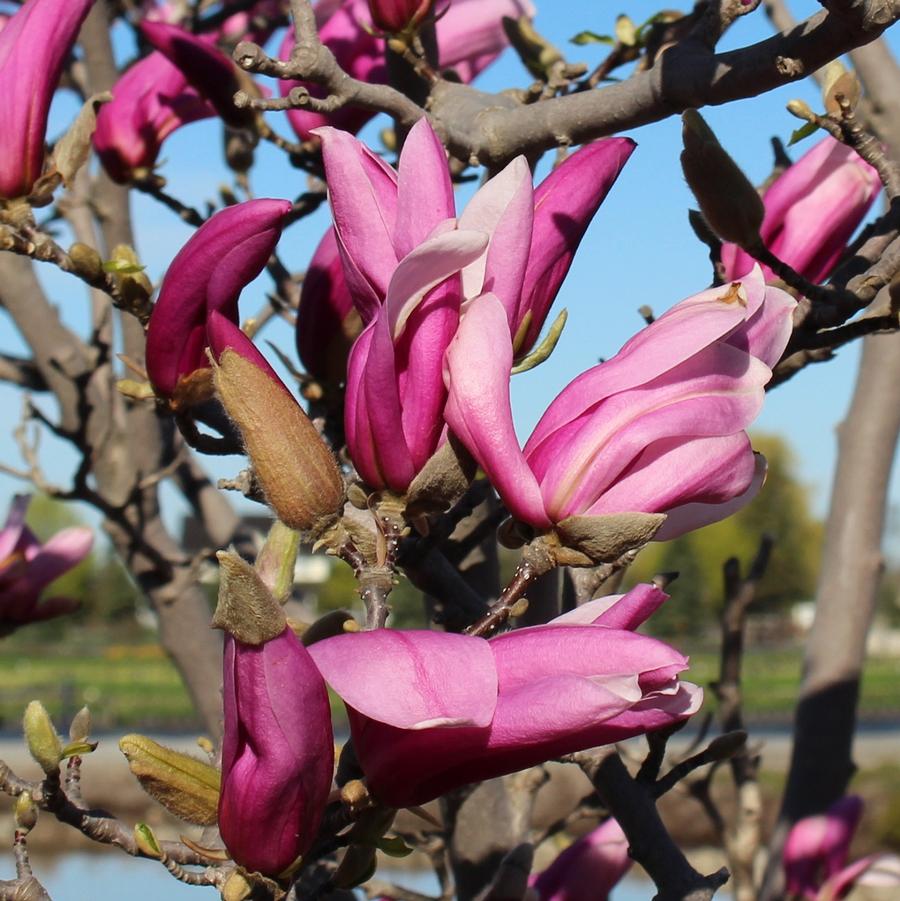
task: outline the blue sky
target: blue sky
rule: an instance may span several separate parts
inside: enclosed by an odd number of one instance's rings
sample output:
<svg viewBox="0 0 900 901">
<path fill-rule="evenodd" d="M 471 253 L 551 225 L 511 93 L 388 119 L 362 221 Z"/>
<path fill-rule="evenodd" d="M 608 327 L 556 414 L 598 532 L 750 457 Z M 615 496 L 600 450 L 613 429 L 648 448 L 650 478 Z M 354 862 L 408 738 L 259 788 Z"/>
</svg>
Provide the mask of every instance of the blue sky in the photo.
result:
<svg viewBox="0 0 900 901">
<path fill-rule="evenodd" d="M 705 247 L 694 238 L 685 218 L 692 201 L 679 169 L 680 125 L 678 118 L 627 132 L 639 145 L 589 230 L 555 307 L 568 307 L 570 320 L 553 358 L 537 369 L 513 379 L 513 401 L 523 440 L 548 403 L 567 382 L 601 358 L 610 357 L 643 323 L 636 310 L 646 303 L 658 313 L 709 284 L 709 266 Z M 850 346 L 828 364 L 813 366 L 770 394 L 755 429 L 786 434 L 798 457 L 800 478 L 810 486 L 816 512 L 826 511 L 836 445 L 835 428 L 847 408 L 858 359 L 858 346 Z M 704 112 L 720 139 L 754 181 L 761 181 L 771 171 L 770 137 L 787 138 L 798 123 L 783 107 L 796 96 L 819 108 L 818 92 L 811 83 L 801 83 L 761 96 Z M 201 209 L 229 177 L 221 161 L 219 127 L 213 122 L 200 122 L 182 129 L 167 141 L 162 153 L 169 193 Z M 537 27 L 564 50 L 570 60 L 596 64 L 607 50 L 599 45 L 576 47 L 568 40 L 584 28 L 609 34 L 622 7 L 582 1 L 539 4 Z M 156 282 L 192 230 L 149 198 L 136 195 L 133 206 L 140 257 Z M 265 144 L 259 151 L 252 186 L 257 196 L 293 197 L 305 189 L 305 175 L 286 166 L 281 153 Z M 287 230 L 278 248 L 289 267 L 302 271 L 327 224 L 328 212 L 324 209 Z M 78 281 L 41 265 L 41 274 L 48 291 L 73 327 L 83 330 L 87 319 L 87 295 Z M 21 405 L 18 392 L 0 385 L 0 458 L 16 466 L 20 461 L 8 435 L 17 422 Z M 531 79 L 509 51 L 478 82 L 486 90 L 527 85 Z M 760 40 L 772 33 L 761 10 L 738 21 L 721 45 L 724 50 Z M 42 456 L 48 476 L 65 483 L 74 458 L 46 436 Z M 242 315 L 251 315 L 264 301 L 265 275 L 244 291 Z M 0 318 L 0 350 L 16 353 L 25 350 L 7 317 Z M 70 98 L 61 97 L 55 106 L 50 132 L 64 128 L 75 107 Z M 269 329 L 263 334 L 293 356 L 293 339 L 287 327 Z M 637 22 L 655 13 L 659 3 L 635 2 L 622 5 Z M 218 476 L 231 475 L 242 466 L 241 458 L 214 459 L 211 469 Z M 22 483 L 0 474 L 0 505 L 11 493 L 22 490 Z M 816 2 L 793 3 L 795 15 L 803 16 L 820 9 Z M 361 135 L 378 148 L 379 119 Z M 286 121 L 273 113 L 273 126 L 290 135 Z M 890 494 L 894 505 L 900 504 L 900 488 L 895 481 Z M 127 55 L 127 40 L 118 39 L 117 48 Z M 176 519 L 179 507 L 172 496 L 171 518 Z M 457 204 L 461 207 L 470 190 L 461 193 Z M 807 140 L 794 155 L 812 145 Z M 538 177 L 550 166 L 545 159 Z"/>
</svg>

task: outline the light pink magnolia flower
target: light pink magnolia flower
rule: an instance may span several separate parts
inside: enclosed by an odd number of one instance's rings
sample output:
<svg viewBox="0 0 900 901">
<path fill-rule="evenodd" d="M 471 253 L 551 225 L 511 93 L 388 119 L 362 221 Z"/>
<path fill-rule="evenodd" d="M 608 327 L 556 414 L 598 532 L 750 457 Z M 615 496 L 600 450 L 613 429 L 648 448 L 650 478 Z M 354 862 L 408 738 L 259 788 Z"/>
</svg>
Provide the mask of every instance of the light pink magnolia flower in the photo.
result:
<svg viewBox="0 0 900 901">
<path fill-rule="evenodd" d="M 566 848 L 545 871 L 530 877 L 529 884 L 537 893 L 541 901 L 607 901 L 609 894 L 630 868 L 632 861 L 628 853 L 628 841 L 616 818 L 609 818 L 601 825 Z"/>
<path fill-rule="evenodd" d="M 585 148 L 575 154 L 534 192 L 527 162 L 520 156 L 477 192 L 457 221 L 445 150 L 425 119 L 414 125 L 404 145 L 397 173 L 350 134 L 331 127 L 319 130 L 346 287 L 366 327 L 351 351 L 348 367 L 345 427 L 351 458 L 369 485 L 403 491 L 437 447 L 444 424 L 441 415 L 446 395 L 441 372 L 443 354 L 455 332 L 466 300 L 490 289 L 503 302 L 508 328 L 523 352 L 536 337 L 587 225 L 634 146 L 627 139 L 610 139 Z"/>
<path fill-rule="evenodd" d="M 844 252 L 853 233 L 867 213 L 882 187 L 876 170 L 860 158 L 855 151 L 828 135 L 776 179 L 763 194 L 765 215 L 761 231 L 762 241 L 773 253 L 809 280 L 817 283 L 825 280 Z M 724 244 L 721 255 L 726 279 L 734 279 L 751 267 L 753 258 L 734 244 Z M 763 272 L 767 280 L 774 278 L 770 268 L 763 266 Z"/>
<path fill-rule="evenodd" d="M 659 641 L 628 630 L 655 610 L 666 596 L 654 586 L 644 585 L 598 606 L 581 608 L 579 617 L 510 632 L 488 640 L 465 635 L 427 631 L 376 630 L 326 639 L 311 646 L 309 651 L 326 680 L 346 703 L 354 746 L 372 792 L 383 802 L 396 808 L 421 804 L 458 786 L 520 770 L 563 754 L 617 741 L 683 720 L 696 712 L 702 700 L 702 690 L 677 678 L 689 662 L 681 654 Z M 597 614 L 612 601 L 619 602 Z"/>
<path fill-rule="evenodd" d="M 276 877 L 309 850 L 320 826 L 332 780 L 334 747 L 329 703 L 325 685 L 310 655 L 289 627 L 277 637 L 256 647 L 226 635 L 225 645 L 223 697 L 224 703 L 224 731 L 222 751 L 222 776 L 218 823 L 222 838 L 233 859 L 248 870 Z"/>
<path fill-rule="evenodd" d="M 191 86 L 182 72 L 161 53 L 154 51 L 130 67 L 112 89 L 113 100 L 100 107 L 93 139 L 94 146 L 106 170 L 115 181 L 122 183 L 129 181 L 136 169 L 153 169 L 165 139 L 182 125 L 215 115 L 215 109 Z"/>
<path fill-rule="evenodd" d="M 64 64 L 77 38 L 82 24 L 94 0 L 28 0 L 6 23 L 0 34 L 0 133 L 2 137 L 2 153 L 0 157 L 0 198 L 10 199 L 27 196 L 42 173 L 49 108 Z"/>
<path fill-rule="evenodd" d="M 535 10 L 530 0 L 453 0 L 440 9 L 436 29 L 441 67 L 455 69 L 462 81 L 467 83 L 495 60 L 508 44 L 502 25 L 502 17 L 534 16 Z M 384 60 L 385 41 L 371 33 L 368 0 L 320 0 L 315 6 L 320 39 L 331 50 L 342 69 L 354 78 L 369 83 L 387 83 L 388 75 Z M 374 114 L 369 110 L 348 107 L 328 115 L 300 109 L 288 110 L 288 120 L 301 140 L 308 140 L 316 128 L 329 124 L 355 134 Z M 294 46 L 294 34 L 289 28 L 281 47 L 280 57 L 287 60 Z M 279 84 L 282 95 L 286 96 L 299 82 L 284 81 Z M 317 86 L 306 84 L 313 96 L 322 96 Z"/>
<path fill-rule="evenodd" d="M 45 588 L 57 578 L 75 566 L 89 554 L 93 541 L 92 531 L 85 527 L 64 528 L 42 544 L 25 524 L 25 517 L 30 500 L 29 496 L 19 495 L 14 498 L 4 526 L 0 531 L 0 635 L 8 634 L 20 626 L 73 612 L 80 606 L 78 600 L 62 597 L 49 598 L 41 602 L 40 597 Z"/>
<path fill-rule="evenodd" d="M 758 413 L 763 402 L 763 389 L 789 338 L 794 300 L 783 291 L 766 286 L 758 267 L 740 282 L 707 290 L 680 303 L 628 341 L 614 357 L 580 375 L 554 399 L 521 451 L 515 434 L 509 396 L 509 379 L 513 356 L 505 310 L 498 299 L 489 293 L 470 304 L 445 358 L 445 379 L 450 392 L 444 418 L 483 468 L 514 518 L 542 530 L 571 516 L 627 512 L 666 513 L 668 518 L 655 538 L 665 540 L 732 514 L 756 494 L 765 473 L 764 459 L 754 456 L 745 429 Z"/>
</svg>

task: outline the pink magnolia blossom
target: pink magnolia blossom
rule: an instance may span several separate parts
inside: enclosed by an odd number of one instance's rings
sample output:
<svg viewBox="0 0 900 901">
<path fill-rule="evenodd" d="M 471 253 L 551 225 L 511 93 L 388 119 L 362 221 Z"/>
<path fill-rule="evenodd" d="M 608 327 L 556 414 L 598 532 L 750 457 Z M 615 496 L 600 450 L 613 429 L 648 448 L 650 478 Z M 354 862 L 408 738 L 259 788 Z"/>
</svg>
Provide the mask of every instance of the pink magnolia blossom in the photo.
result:
<svg viewBox="0 0 900 901">
<path fill-rule="evenodd" d="M 411 129 L 395 172 L 351 135 L 334 128 L 319 129 L 335 224 L 336 243 L 342 259 L 346 287 L 366 327 L 354 345 L 348 363 L 345 429 L 351 456 L 365 482 L 402 492 L 437 448 L 443 428 L 442 411 L 446 396 L 442 375 L 442 356 L 455 332 L 466 301 L 489 289 L 502 299 L 510 334 L 518 336 L 522 350 L 536 337 L 587 225 L 634 146 L 626 139 L 611 139 L 585 148 L 574 155 L 538 189 L 537 204 L 527 163 L 520 156 L 478 191 L 457 221 L 445 150 L 424 118 Z M 577 191 L 574 183 L 590 185 Z"/>
<path fill-rule="evenodd" d="M 182 72 L 161 53 L 154 51 L 130 67 L 112 89 L 113 100 L 100 108 L 93 138 L 93 144 L 106 170 L 116 182 L 127 183 L 137 169 L 153 169 L 164 140 L 182 125 L 215 115 L 215 110 L 189 83 Z"/>
<path fill-rule="evenodd" d="M 0 163 L 0 198 L 11 199 L 28 195 L 42 173 L 49 108 L 64 64 L 77 38 L 80 28 L 94 0 L 27 0 L 0 31 L 0 84 L 4 85 L 0 97 L 0 132 L 3 136 Z"/>
<path fill-rule="evenodd" d="M 211 312 L 216 311 L 236 323 L 238 315 L 238 300 L 241 290 L 261 272 L 279 239 L 285 216 L 292 209 L 289 201 L 273 199 L 256 199 L 232 206 L 218 212 L 202 225 L 176 256 L 165 275 L 147 330 L 147 371 L 154 388 L 163 397 L 174 398 L 181 383 L 198 370 L 208 369 L 206 328 Z"/>
<path fill-rule="evenodd" d="M 849 240 L 882 189 L 876 170 L 858 156 L 855 151 L 828 135 L 776 179 L 763 194 L 765 215 L 761 231 L 762 241 L 773 253 L 809 280 L 818 283 L 827 277 L 844 252 Z M 726 279 L 733 279 L 750 268 L 754 258 L 734 244 L 725 244 L 721 256 Z M 774 278 L 770 268 L 763 266 L 766 279 Z"/>
<path fill-rule="evenodd" d="M 502 25 L 502 17 L 534 16 L 534 8 L 529 0 L 453 0 L 440 9 L 436 29 L 441 67 L 455 69 L 462 81 L 468 83 L 494 60 L 508 44 Z M 388 76 L 384 58 L 384 40 L 371 33 L 368 0 L 321 0 L 315 6 L 320 39 L 334 54 L 339 65 L 353 78 L 370 83 L 387 83 Z M 355 134 L 374 114 L 369 110 L 348 107 L 334 113 L 326 114 L 300 109 L 288 110 L 288 118 L 293 129 L 302 140 L 309 140 L 316 128 L 329 124 Z M 294 34 L 288 30 L 279 53 L 282 59 L 287 59 L 294 47 Z M 281 95 L 285 96 L 300 82 L 284 81 L 280 83 Z M 318 86 L 305 84 L 313 96 L 322 96 Z"/>
<path fill-rule="evenodd" d="M 617 820 L 609 818 L 604 823 L 566 848 L 545 871 L 539 874 L 530 876 L 529 883 L 537 893 L 540 901 L 607 901 L 610 892 L 630 868 L 632 861 L 628 853 L 628 841 Z"/>
<path fill-rule="evenodd" d="M 449 392 L 445 420 L 489 476 L 514 518 L 543 530 L 571 516 L 627 512 L 666 513 L 668 518 L 656 536 L 661 541 L 729 516 L 757 492 L 764 474 L 764 460 L 755 458 L 744 430 L 760 411 L 766 382 L 790 335 L 793 299 L 783 291 L 766 286 L 758 267 L 740 282 L 707 290 L 680 303 L 628 341 L 616 356 L 580 375 L 553 400 L 521 452 L 515 434 L 509 397 L 509 377 L 513 358 L 506 313 L 500 301 L 489 293 L 470 304 L 445 358 L 445 377 Z"/>
<path fill-rule="evenodd" d="M 221 836 L 233 859 L 247 869 L 276 877 L 310 849 L 319 827 L 332 782 L 333 744 L 329 704 L 324 682 L 306 649 L 287 626 L 280 635 L 256 647 L 226 635 L 224 670 L 224 733 L 222 751 L 222 777 L 218 822 Z"/>
<path fill-rule="evenodd" d="M 238 108 L 233 101 L 234 95 L 241 87 L 238 75 L 239 71 L 231 59 L 216 47 L 213 35 L 201 36 L 194 35 L 175 25 L 159 22 L 145 22 L 141 26 L 141 31 L 150 44 L 180 70 L 186 79 L 214 108 L 216 112 L 227 124 L 238 128 L 245 127 L 251 113 L 247 110 Z"/>
<path fill-rule="evenodd" d="M 89 554 L 94 539 L 91 530 L 85 527 L 73 527 L 61 530 L 44 543 L 40 542 L 25 524 L 25 517 L 31 497 L 21 495 L 14 498 L 4 526 L 0 531 L 0 635 L 8 634 L 20 626 L 73 612 L 79 605 L 78 600 L 62 597 L 49 598 L 41 602 L 40 597 L 45 588 L 57 578 L 75 566 Z"/>
<path fill-rule="evenodd" d="M 330 638 L 313 644 L 309 651 L 325 678 L 347 706 L 354 747 L 373 794 L 388 805 L 398 807 L 421 804 L 458 786 L 513 772 L 566 753 L 613 742 L 682 720 L 696 712 L 703 696 L 699 688 L 678 679 L 688 660 L 660 641 L 606 624 L 620 603 L 631 610 L 623 620 L 640 621 L 656 609 L 666 596 L 654 586 L 644 585 L 617 600 L 618 604 L 597 615 L 595 607 L 590 624 L 554 621 L 544 626 L 521 629 L 487 640 L 473 636 L 427 631 L 378 630 Z"/>
</svg>

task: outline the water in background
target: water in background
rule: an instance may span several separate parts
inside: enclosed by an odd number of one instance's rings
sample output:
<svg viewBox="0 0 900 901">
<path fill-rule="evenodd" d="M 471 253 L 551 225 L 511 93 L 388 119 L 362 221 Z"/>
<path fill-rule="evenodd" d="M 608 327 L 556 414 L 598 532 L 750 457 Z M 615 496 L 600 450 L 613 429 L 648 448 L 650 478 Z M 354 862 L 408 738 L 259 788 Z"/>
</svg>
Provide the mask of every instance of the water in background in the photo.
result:
<svg viewBox="0 0 900 901">
<path fill-rule="evenodd" d="M 33 861 L 35 875 L 42 883 L 54 901 L 141 901 L 216 901 L 220 896 L 214 888 L 190 886 L 178 882 L 160 864 L 147 860 L 130 858 L 123 853 L 102 852 L 94 854 L 68 854 L 51 857 L 36 857 Z M 437 894 L 437 884 L 433 874 L 413 871 L 392 871 L 383 868 L 378 874 L 380 878 L 420 892 Z M 634 879 L 626 879 L 612 892 L 611 901 L 645 901 L 653 895 L 652 883 Z M 15 876 L 12 855 L 5 853 L 0 856 L 0 880 Z"/>
</svg>

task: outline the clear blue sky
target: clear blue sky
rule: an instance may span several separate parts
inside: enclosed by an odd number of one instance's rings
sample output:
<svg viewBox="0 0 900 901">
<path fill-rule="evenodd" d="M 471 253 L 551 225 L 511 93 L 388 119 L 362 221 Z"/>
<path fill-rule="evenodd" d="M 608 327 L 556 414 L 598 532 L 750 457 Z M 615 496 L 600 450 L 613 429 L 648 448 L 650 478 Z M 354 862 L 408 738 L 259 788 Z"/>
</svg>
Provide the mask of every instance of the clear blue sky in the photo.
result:
<svg viewBox="0 0 900 901">
<path fill-rule="evenodd" d="M 696 241 L 685 217 L 692 201 L 679 169 L 680 123 L 675 119 L 629 132 L 639 145 L 589 231 L 556 304 L 569 309 L 569 322 L 553 358 L 535 371 L 514 378 L 513 397 L 521 436 L 525 438 L 549 401 L 568 381 L 602 357 L 611 356 L 642 323 L 636 309 L 647 303 L 658 313 L 709 284 L 709 268 L 705 247 Z M 771 394 L 755 429 L 785 434 L 797 454 L 800 477 L 810 486 L 815 510 L 824 514 L 835 457 L 835 428 L 847 408 L 858 359 L 858 345 L 842 350 L 837 360 L 810 368 Z M 784 110 L 786 101 L 799 96 L 816 108 L 820 105 L 814 85 L 804 83 L 705 112 L 720 138 L 754 181 L 765 179 L 771 167 L 770 136 L 788 137 L 798 122 Z M 169 192 L 200 209 L 228 177 L 221 160 L 219 127 L 210 121 L 187 126 L 168 140 L 162 153 Z M 609 34 L 619 6 L 582 2 L 539 3 L 537 27 L 565 51 L 569 59 L 595 65 L 606 51 L 601 45 L 575 47 L 568 39 L 583 28 Z M 141 195 L 133 202 L 140 256 L 155 282 L 192 231 L 171 213 Z M 279 152 L 264 144 L 259 151 L 252 184 L 257 196 L 293 197 L 305 188 L 305 176 L 285 165 Z M 327 209 L 289 229 L 278 248 L 289 266 L 302 271 L 328 221 Z M 42 265 L 42 276 L 49 292 L 73 326 L 84 329 L 88 297 L 77 281 Z M 531 80 L 509 51 L 478 82 L 487 90 L 528 84 Z M 738 21 L 721 45 L 724 49 L 762 40 L 771 31 L 761 10 Z M 49 476 L 64 481 L 74 459 L 46 436 L 43 457 Z M 1 386 L 0 431 L 6 437 L 19 419 L 20 402 L 17 391 Z M 262 304 L 267 283 L 264 275 L 245 291 L 241 312 L 248 316 Z M 6 317 L 0 320 L 0 349 L 22 353 L 21 343 Z M 263 336 L 293 355 L 293 340 L 286 326 L 265 331 Z M 62 130 L 75 105 L 62 97 L 55 107 L 52 127 Z M 659 3 L 635 2 L 623 5 L 637 22 L 657 11 Z M 243 463 L 238 457 L 212 460 L 215 475 L 232 475 Z M 0 504 L 22 484 L 0 475 Z M 7 436 L 0 447 L 3 460 L 17 464 L 17 452 Z M 815 2 L 793 3 L 795 15 L 805 16 L 820 8 Z M 380 120 L 362 134 L 376 147 Z M 289 135 L 286 121 L 273 114 L 273 125 Z M 900 502 L 900 490 L 895 483 L 891 495 L 894 506 Z M 117 40 L 118 49 L 127 55 L 127 41 Z"/>
</svg>

